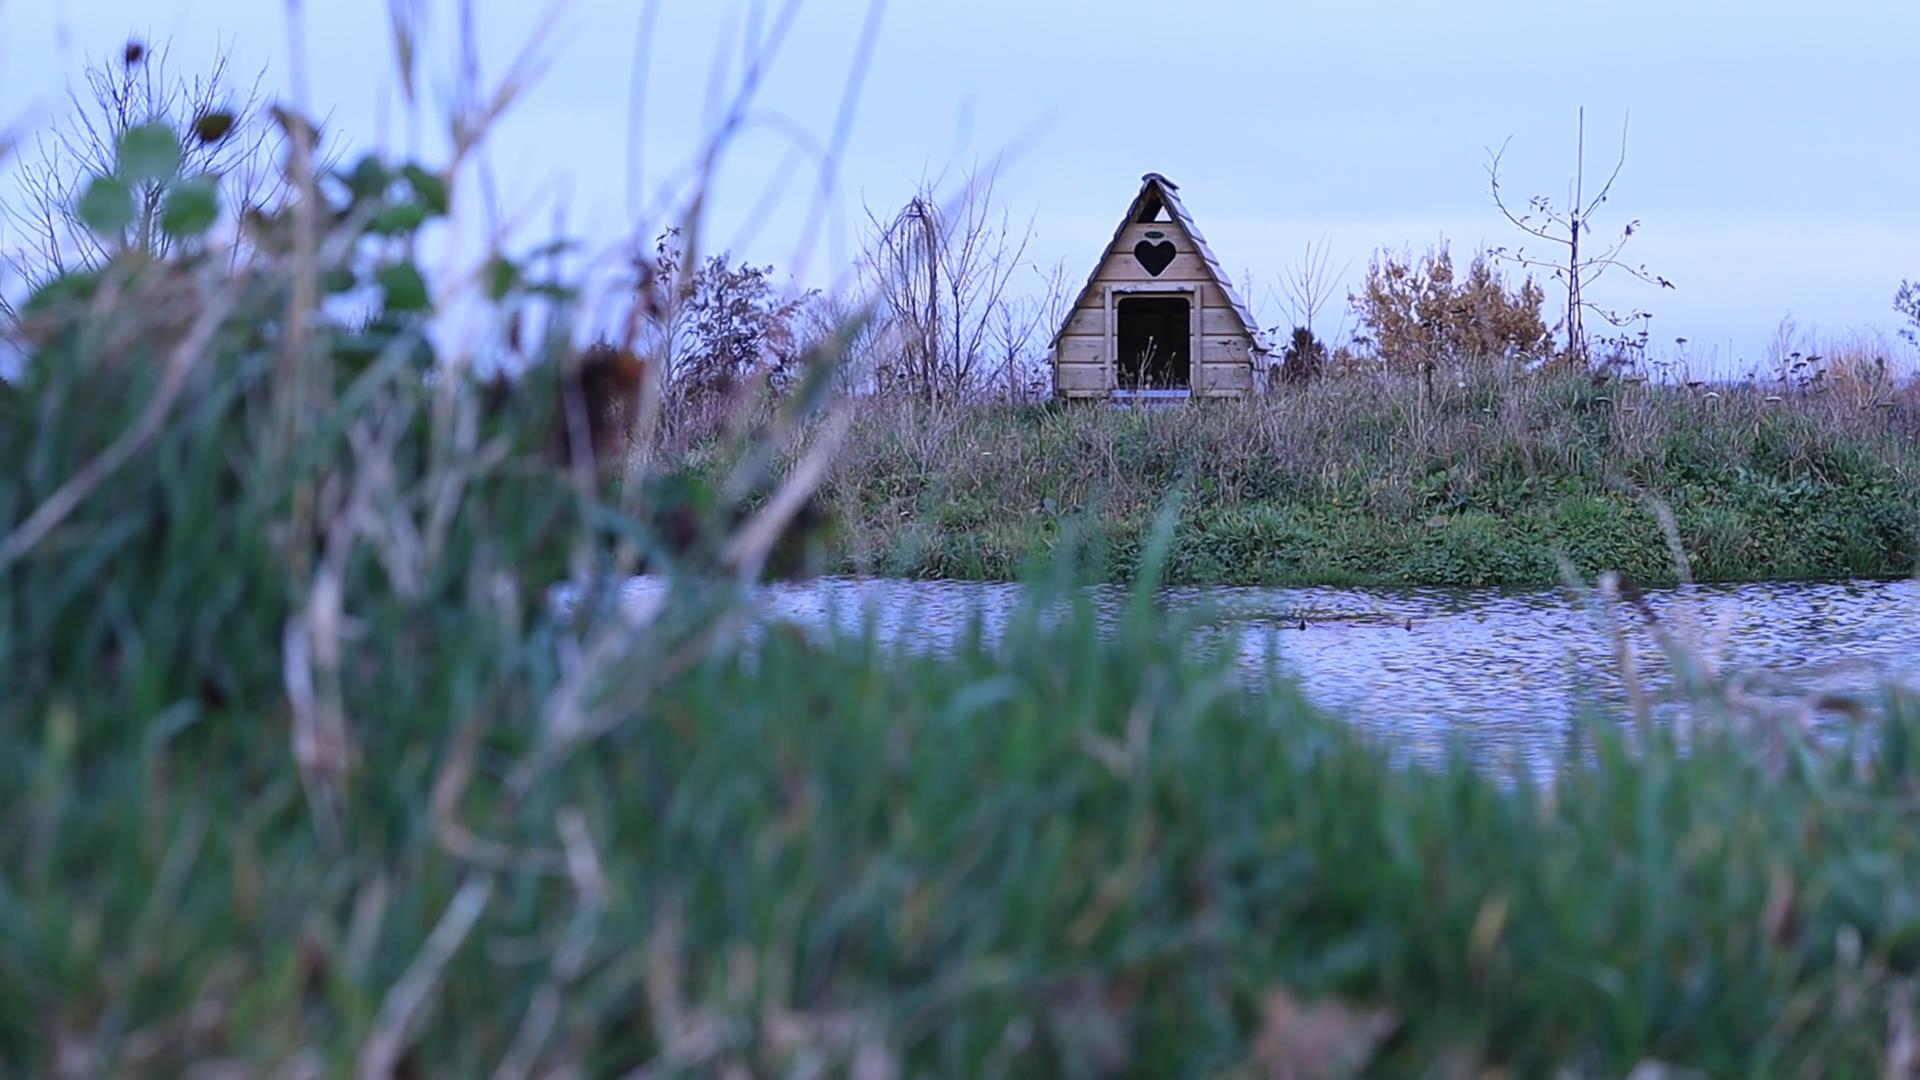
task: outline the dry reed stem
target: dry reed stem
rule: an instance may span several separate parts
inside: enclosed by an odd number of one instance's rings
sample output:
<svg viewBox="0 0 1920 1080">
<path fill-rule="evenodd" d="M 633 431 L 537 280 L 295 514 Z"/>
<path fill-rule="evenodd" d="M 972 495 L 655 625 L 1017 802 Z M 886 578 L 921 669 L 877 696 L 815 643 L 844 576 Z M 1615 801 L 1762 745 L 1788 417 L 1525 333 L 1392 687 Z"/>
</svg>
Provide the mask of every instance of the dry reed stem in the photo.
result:
<svg viewBox="0 0 1920 1080">
<path fill-rule="evenodd" d="M 296 196 L 292 207 L 294 255 L 281 344 L 273 386 L 275 400 L 274 455 L 284 460 L 293 456 L 309 417 L 319 411 L 317 370 L 311 359 L 312 343 L 309 321 L 317 308 L 320 233 L 318 185 L 314 167 L 314 130 L 308 118 L 305 37 L 302 24 L 303 0 L 286 0 L 292 111 L 276 110 L 289 142 L 288 167 Z M 290 535 L 308 536 L 314 512 L 314 490 L 310 479 L 303 477 L 295 483 Z M 294 545 L 287 554 L 291 578 L 297 582 L 306 576 L 308 555 L 305 545 Z"/>
<path fill-rule="evenodd" d="M 429 811 L 436 839 L 445 850 L 456 858 L 492 872 L 556 875 L 570 870 L 567 852 L 532 848 L 518 848 L 481 837 L 468 828 L 459 818 L 459 801 L 472 777 L 474 756 L 482 729 L 477 715 L 471 715 L 460 725 L 447 759 L 436 775 L 429 803 Z"/>
<path fill-rule="evenodd" d="M 583 813 L 575 806 L 566 806 L 556 816 L 555 826 L 564 846 L 567 872 L 578 902 L 564 937 L 550 960 L 548 977 L 536 991 L 505 1057 L 493 1074 L 497 1080 L 513 1080 L 533 1074 L 561 1008 L 565 985 L 577 978 L 585 966 L 597 937 L 598 920 L 610 903 L 611 895 L 602 862 Z"/>
<path fill-rule="evenodd" d="M 1920 1034 L 1916 1034 L 1914 1011 L 1914 982 L 1911 978 L 1897 980 L 1888 1000 L 1888 1029 L 1885 1068 L 1884 1074 L 1888 1080 L 1906 1080 L 1914 1075 L 1914 1070 L 1920 1063 Z"/>
<path fill-rule="evenodd" d="M 374 1025 L 359 1057 L 359 1075 L 370 1080 L 383 1080 L 394 1075 L 420 1016 L 436 991 L 445 967 L 464 942 L 488 904 L 493 888 L 492 876 L 477 872 L 462 883 L 408 969 L 384 996 L 374 1020 Z"/>
</svg>

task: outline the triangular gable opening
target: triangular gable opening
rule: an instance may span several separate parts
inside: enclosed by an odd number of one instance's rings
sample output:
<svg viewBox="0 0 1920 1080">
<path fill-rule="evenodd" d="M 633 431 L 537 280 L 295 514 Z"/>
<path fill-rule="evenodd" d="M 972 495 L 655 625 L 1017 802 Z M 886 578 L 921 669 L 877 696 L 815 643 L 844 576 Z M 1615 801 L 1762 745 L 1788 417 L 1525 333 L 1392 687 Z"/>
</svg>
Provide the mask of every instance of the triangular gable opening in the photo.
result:
<svg viewBox="0 0 1920 1080">
<path fill-rule="evenodd" d="M 1162 223 L 1172 223 L 1172 219 L 1165 202 L 1157 191 L 1150 191 L 1142 201 L 1138 212 L 1133 219 L 1135 223 L 1145 224 Z"/>
</svg>

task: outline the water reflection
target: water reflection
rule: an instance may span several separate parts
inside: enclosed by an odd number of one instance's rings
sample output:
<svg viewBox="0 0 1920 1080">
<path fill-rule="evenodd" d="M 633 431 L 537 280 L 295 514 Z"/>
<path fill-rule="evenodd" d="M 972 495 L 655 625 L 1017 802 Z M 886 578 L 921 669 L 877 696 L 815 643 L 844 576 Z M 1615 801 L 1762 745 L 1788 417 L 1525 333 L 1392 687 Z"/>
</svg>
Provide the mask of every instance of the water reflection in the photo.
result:
<svg viewBox="0 0 1920 1080">
<path fill-rule="evenodd" d="M 1238 664 L 1252 676 L 1272 663 L 1299 683 L 1309 698 L 1414 759 L 1432 759 L 1457 740 L 1480 762 L 1543 772 L 1572 749 L 1575 709 L 1597 703 L 1625 715 L 1628 691 L 1605 620 L 1618 620 L 1656 720 L 1670 721 L 1682 714 L 1674 671 L 1662 653 L 1660 631 L 1690 643 L 1690 653 L 1719 673 L 1742 675 L 1742 693 L 1757 704 L 1798 702 L 1811 693 L 1872 694 L 1887 681 L 1920 680 L 1920 582 L 1765 583 L 1649 590 L 1642 602 L 1595 612 L 1563 589 L 1178 588 L 1165 591 L 1160 600 L 1169 609 L 1203 609 L 1207 619 L 1195 646 L 1214 649 L 1236 640 Z M 976 612 L 988 636 L 999 633 L 1021 598 L 1021 586 L 995 583 L 834 578 L 768 587 L 758 597 L 765 618 L 859 632 L 867 622 L 881 642 L 937 651 L 958 641 Z M 1123 588 L 1095 587 L 1089 599 L 1104 620 L 1116 619 L 1130 598 Z M 661 583 L 638 578 L 627 585 L 627 601 L 637 608 L 658 601 Z"/>
</svg>

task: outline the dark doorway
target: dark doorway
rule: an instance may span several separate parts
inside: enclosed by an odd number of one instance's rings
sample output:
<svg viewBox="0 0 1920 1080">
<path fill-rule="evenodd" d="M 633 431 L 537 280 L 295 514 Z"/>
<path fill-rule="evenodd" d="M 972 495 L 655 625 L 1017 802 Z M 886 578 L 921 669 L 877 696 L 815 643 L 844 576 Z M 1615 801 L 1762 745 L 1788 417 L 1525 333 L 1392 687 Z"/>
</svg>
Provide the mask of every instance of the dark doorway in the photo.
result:
<svg viewBox="0 0 1920 1080">
<path fill-rule="evenodd" d="M 1130 297 L 1117 300 L 1117 375 L 1120 389 L 1132 391 L 1145 390 L 1191 389 L 1191 319 L 1189 299 L 1183 296 L 1170 297 Z"/>
</svg>

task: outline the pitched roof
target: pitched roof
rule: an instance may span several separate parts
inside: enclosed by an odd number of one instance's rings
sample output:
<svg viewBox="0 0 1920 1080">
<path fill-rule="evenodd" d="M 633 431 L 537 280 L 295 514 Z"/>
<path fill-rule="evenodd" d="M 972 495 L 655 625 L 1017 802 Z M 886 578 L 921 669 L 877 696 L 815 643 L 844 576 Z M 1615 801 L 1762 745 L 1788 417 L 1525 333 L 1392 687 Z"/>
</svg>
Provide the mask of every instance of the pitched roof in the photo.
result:
<svg viewBox="0 0 1920 1080">
<path fill-rule="evenodd" d="M 1200 258 L 1221 290 L 1257 350 L 1264 353 L 1271 350 L 1245 302 L 1240 297 L 1178 195 L 1178 185 L 1160 174 L 1150 172 L 1142 176 L 1142 184 L 1074 302 L 1067 310 L 1067 317 L 1053 337 L 1051 344 L 1056 346 L 1071 320 L 1073 310 L 1082 304 L 1095 285 L 1108 256 L 1128 226 L 1136 221 L 1150 199 L 1157 199 L 1174 221 L 1186 232 Z"/>
</svg>

